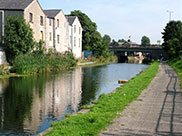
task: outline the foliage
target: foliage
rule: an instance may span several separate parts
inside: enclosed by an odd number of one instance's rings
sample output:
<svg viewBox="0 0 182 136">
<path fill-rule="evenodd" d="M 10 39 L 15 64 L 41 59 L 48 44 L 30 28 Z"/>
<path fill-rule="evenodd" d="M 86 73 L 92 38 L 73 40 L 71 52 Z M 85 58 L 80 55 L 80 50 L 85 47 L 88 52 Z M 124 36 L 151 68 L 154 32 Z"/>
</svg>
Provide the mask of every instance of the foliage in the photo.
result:
<svg viewBox="0 0 182 136">
<path fill-rule="evenodd" d="M 163 34 L 162 32 L 164 41 L 163 45 L 171 58 L 179 57 L 182 53 L 182 22 L 180 21 L 170 21 L 165 28 Z"/>
<path fill-rule="evenodd" d="M 14 61 L 15 56 L 22 54 L 28 53 L 32 51 L 35 46 L 35 42 L 34 42 L 32 29 L 30 28 L 29 24 L 27 24 L 23 18 L 24 17 L 14 16 L 8 16 L 6 19 L 5 31 L 4 44 L 7 48 L 7 54 L 6 52 L 9 61 L 12 62 L 13 59 Z"/>
<path fill-rule="evenodd" d="M 53 128 L 54 129 L 45 136 L 57 136 L 61 135 L 78 136 L 87 136 L 96 135 L 107 126 L 110 125 L 112 120 L 119 114 L 116 113 L 123 111 L 125 107 L 139 96 L 143 90 L 147 87 L 158 71 L 158 63 L 154 63 L 150 65 L 148 69 L 136 77 L 132 79 L 126 84 L 117 89 L 116 93 L 112 93 L 107 95 L 102 95 L 99 99 L 94 106 L 90 106 L 90 112 L 89 112 L 85 114 L 79 114 L 76 116 L 72 116 L 60 122 L 56 122 L 52 124 Z"/>
<path fill-rule="evenodd" d="M 113 39 L 111 43 L 111 46 L 119 46 L 118 42 Z"/>
<path fill-rule="evenodd" d="M 119 39 L 118 42 L 123 42 L 123 43 L 127 42 L 127 41 L 123 39 Z"/>
<path fill-rule="evenodd" d="M 0 75 L 5 75 L 9 74 L 9 66 L 7 65 L 0 65 Z"/>
<path fill-rule="evenodd" d="M 97 27 L 96 23 L 92 22 L 92 21 L 86 14 L 81 12 L 82 11 L 76 10 L 74 11 L 72 11 L 70 15 L 67 16 L 76 16 L 78 17 L 83 29 L 83 36 L 82 40 L 83 44 L 83 50 L 94 51 L 96 57 L 103 56 L 105 58 L 109 57 L 109 49 L 110 39 L 111 39 L 109 35 L 106 35 L 102 38 L 101 34 L 97 31 Z"/>
<path fill-rule="evenodd" d="M 160 47 L 161 43 L 161 40 L 157 40 L 157 43 Z"/>
<path fill-rule="evenodd" d="M 147 36 L 143 36 L 141 40 L 141 45 L 144 46 L 150 46 L 150 40 Z"/>
<path fill-rule="evenodd" d="M 71 68 L 76 66 L 77 62 L 72 53 L 69 52 L 64 55 L 48 55 L 36 53 L 28 54 L 22 55 L 24 54 L 18 55 L 15 59 L 15 60 L 13 64 L 13 69 L 17 72 L 15 73 L 22 74 L 28 74 L 39 73 L 47 71 L 55 71 L 67 69 Z"/>
<path fill-rule="evenodd" d="M 92 50 L 92 47 L 99 41 L 95 41 L 95 36 L 96 38 L 95 34 L 99 33 L 97 31 L 97 26 L 95 22 L 91 22 L 93 21 L 84 13 L 83 13 L 79 10 L 74 10 L 76 11 L 72 11 L 70 15 L 67 16 L 76 16 L 78 17 L 83 29 L 83 31 L 82 36 L 83 36 L 82 40 L 83 44 L 82 43 L 83 47 L 83 50 Z"/>
<path fill-rule="evenodd" d="M 36 48 L 35 48 L 35 51 L 34 52 L 39 54 L 44 54 L 46 52 L 46 48 L 43 46 L 44 45 L 44 42 L 41 40 L 38 43 L 36 43 L 36 46 L 35 46 Z M 50 54 L 51 52 L 49 52 Z M 50 51 L 50 50 L 49 50 Z"/>
<path fill-rule="evenodd" d="M 103 43 L 109 47 L 109 46 L 111 42 L 111 37 L 108 35 L 104 35 L 103 38 Z"/>
<path fill-rule="evenodd" d="M 170 60 L 169 59 L 168 64 L 172 66 L 177 73 L 180 79 L 181 87 L 182 89 L 182 59 L 177 58 L 175 59 Z"/>
</svg>

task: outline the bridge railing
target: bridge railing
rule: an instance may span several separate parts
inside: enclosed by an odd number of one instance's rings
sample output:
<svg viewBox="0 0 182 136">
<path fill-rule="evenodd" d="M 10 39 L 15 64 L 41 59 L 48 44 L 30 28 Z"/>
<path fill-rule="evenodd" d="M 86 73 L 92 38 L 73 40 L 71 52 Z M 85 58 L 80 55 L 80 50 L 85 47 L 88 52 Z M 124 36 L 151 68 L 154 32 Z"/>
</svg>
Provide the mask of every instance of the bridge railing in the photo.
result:
<svg viewBox="0 0 182 136">
<path fill-rule="evenodd" d="M 141 48 L 145 49 L 143 48 L 148 49 L 163 49 L 165 47 L 161 46 L 137 46 L 133 47 L 129 46 L 111 46 L 108 48 L 112 49 L 121 48 Z"/>
</svg>

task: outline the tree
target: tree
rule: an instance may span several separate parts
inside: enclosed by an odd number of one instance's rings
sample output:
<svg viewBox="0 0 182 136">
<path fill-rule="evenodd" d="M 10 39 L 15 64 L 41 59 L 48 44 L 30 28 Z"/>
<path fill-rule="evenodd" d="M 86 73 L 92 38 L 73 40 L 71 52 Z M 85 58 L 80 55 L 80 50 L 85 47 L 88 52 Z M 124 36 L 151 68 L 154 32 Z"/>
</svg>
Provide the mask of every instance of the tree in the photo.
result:
<svg viewBox="0 0 182 136">
<path fill-rule="evenodd" d="M 6 19 L 5 31 L 4 44 L 7 49 L 7 56 L 9 61 L 12 62 L 15 58 L 17 55 L 22 54 L 28 53 L 32 51 L 35 46 L 35 43 L 33 38 L 33 34 L 32 30 L 28 24 L 27 25 L 23 17 L 15 16 L 8 16 Z"/>
<path fill-rule="evenodd" d="M 67 15 L 68 16 L 76 16 L 78 17 L 83 29 L 83 34 L 82 32 L 83 36 L 82 34 L 83 38 L 82 37 L 83 46 L 83 50 L 91 50 L 92 52 L 93 47 L 98 41 L 93 40 L 95 39 L 95 38 L 94 34 L 97 33 L 98 33 L 97 30 L 97 26 L 95 22 L 92 22 L 90 18 L 84 13 L 83 13 L 79 10 L 74 10 L 76 11 L 72 11 L 71 14 Z"/>
<path fill-rule="evenodd" d="M 150 46 L 150 40 L 147 36 L 143 36 L 141 40 L 141 45 L 144 46 Z"/>
<path fill-rule="evenodd" d="M 118 42 L 123 42 L 123 43 L 127 42 L 127 41 L 123 39 L 119 39 Z"/>
<path fill-rule="evenodd" d="M 113 39 L 111 43 L 111 46 L 119 46 L 118 42 L 117 42 Z"/>
<path fill-rule="evenodd" d="M 182 22 L 180 21 L 170 21 L 164 29 L 163 36 L 164 37 L 162 37 L 164 41 L 163 46 L 164 46 L 166 51 L 168 52 L 169 56 L 173 58 L 174 57 L 179 57 L 181 55 L 182 49 Z"/>
<path fill-rule="evenodd" d="M 111 39 L 109 35 L 107 35 L 107 34 L 103 36 L 103 40 L 104 44 L 106 44 L 109 48 L 110 42 L 111 44 Z"/>
<path fill-rule="evenodd" d="M 87 50 L 92 51 L 95 53 L 96 57 L 103 56 L 105 58 L 107 58 L 108 57 L 110 52 L 109 50 L 109 46 L 111 39 L 109 35 L 106 35 L 102 38 L 101 34 L 97 31 L 97 26 L 95 22 L 92 22 L 92 21 L 86 14 L 81 12 L 80 10 L 74 10 L 76 11 L 72 11 L 70 15 L 66 15 L 69 16 L 76 16 L 78 17 L 83 29 L 82 37 L 83 36 L 82 40 L 83 44 L 83 50 Z"/>
<path fill-rule="evenodd" d="M 157 40 L 158 45 L 161 45 L 161 40 Z"/>
</svg>

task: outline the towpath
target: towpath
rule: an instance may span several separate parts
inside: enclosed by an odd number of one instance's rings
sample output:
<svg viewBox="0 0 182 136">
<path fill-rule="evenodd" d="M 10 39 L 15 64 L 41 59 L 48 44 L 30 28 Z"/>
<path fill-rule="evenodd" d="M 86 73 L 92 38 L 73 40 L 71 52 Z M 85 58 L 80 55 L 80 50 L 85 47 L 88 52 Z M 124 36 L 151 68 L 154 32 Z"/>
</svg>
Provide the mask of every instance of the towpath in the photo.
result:
<svg viewBox="0 0 182 136">
<path fill-rule="evenodd" d="M 101 132 L 100 136 L 142 136 L 182 136 L 182 92 L 180 88 L 180 83 L 178 78 L 176 74 L 172 68 L 165 63 L 161 63 L 159 67 L 159 72 L 147 89 L 143 91 L 136 101 L 132 102 L 121 114 L 121 117 L 116 118 L 113 125 L 109 126 L 105 131 Z"/>
</svg>

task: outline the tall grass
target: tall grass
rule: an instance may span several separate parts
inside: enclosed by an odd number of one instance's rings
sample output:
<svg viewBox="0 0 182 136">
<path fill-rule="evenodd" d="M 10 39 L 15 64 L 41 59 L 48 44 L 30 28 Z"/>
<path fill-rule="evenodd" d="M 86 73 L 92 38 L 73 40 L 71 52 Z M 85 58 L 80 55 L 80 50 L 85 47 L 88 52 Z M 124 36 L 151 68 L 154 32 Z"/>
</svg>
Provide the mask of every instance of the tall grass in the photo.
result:
<svg viewBox="0 0 182 136">
<path fill-rule="evenodd" d="M 56 71 L 61 70 L 68 69 L 72 67 L 75 67 L 77 63 L 76 59 L 74 58 L 72 53 L 68 53 L 65 55 L 50 55 L 34 53 L 32 53 L 30 54 L 20 55 L 16 57 L 13 63 L 13 69 L 16 73 L 21 74 L 28 74 L 39 73 L 47 71 Z"/>
<path fill-rule="evenodd" d="M 147 87 L 158 71 L 158 67 L 159 63 L 155 62 L 148 67 L 148 69 L 136 77 L 132 79 L 126 84 L 117 89 L 116 93 L 112 93 L 107 95 L 101 95 L 98 101 L 96 101 L 94 106 L 86 106 L 90 108 L 90 112 L 89 112 L 85 114 L 79 114 L 76 116 L 72 116 L 62 121 L 53 123 L 52 126 L 53 126 L 53 130 L 45 136 L 91 136 L 98 135 L 100 132 L 102 130 L 107 126 L 111 124 L 112 120 L 117 116 L 118 116 L 118 112 L 119 112 L 123 111 L 126 106 L 131 102 L 137 98 L 146 87 L 147 89 Z"/>
<path fill-rule="evenodd" d="M 178 58 L 174 59 L 170 60 L 169 59 L 168 64 L 172 66 L 173 68 L 177 73 L 180 79 L 181 87 L 182 89 L 182 59 Z"/>
</svg>

